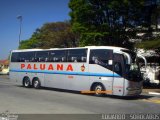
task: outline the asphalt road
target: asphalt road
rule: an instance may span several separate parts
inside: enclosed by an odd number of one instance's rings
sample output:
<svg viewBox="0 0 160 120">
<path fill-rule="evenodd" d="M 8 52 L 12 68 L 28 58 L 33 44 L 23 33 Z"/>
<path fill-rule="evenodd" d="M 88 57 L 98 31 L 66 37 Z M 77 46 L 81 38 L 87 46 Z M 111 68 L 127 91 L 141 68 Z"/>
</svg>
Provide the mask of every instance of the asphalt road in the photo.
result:
<svg viewBox="0 0 160 120">
<path fill-rule="evenodd" d="M 144 96 L 143 93 L 140 97 L 136 98 L 124 98 L 112 96 L 98 97 L 93 96 L 89 95 L 84 95 L 73 92 L 64 91 L 52 89 L 42 88 L 44 89 L 37 90 L 33 88 L 24 88 L 20 86 L 13 85 L 8 78 L 8 76 L 0 76 L 0 113 L 5 112 L 7 109 L 10 113 L 21 114 L 93 114 L 124 113 L 128 113 L 126 114 L 133 113 L 160 113 L 160 97 L 158 96 L 153 96 L 145 94 Z"/>
</svg>

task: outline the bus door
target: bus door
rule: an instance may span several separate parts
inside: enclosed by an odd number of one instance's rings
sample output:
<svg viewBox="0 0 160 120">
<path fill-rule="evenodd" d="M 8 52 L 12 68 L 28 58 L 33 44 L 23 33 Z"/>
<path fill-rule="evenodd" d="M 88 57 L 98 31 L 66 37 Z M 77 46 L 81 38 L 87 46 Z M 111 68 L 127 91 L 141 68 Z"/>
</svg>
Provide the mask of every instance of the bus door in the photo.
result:
<svg viewBox="0 0 160 120">
<path fill-rule="evenodd" d="M 125 87 L 124 83 L 125 79 L 124 80 L 125 72 L 125 64 L 124 57 L 123 55 L 118 53 L 114 53 L 113 60 L 114 61 L 113 64 L 113 75 L 114 73 L 113 77 L 114 75 L 113 80 L 113 94 L 116 95 L 123 95 L 124 89 L 124 85 Z"/>
<path fill-rule="evenodd" d="M 89 67 L 89 73 L 91 74 L 90 77 L 91 84 L 96 83 L 101 83 L 103 84 L 106 91 L 106 92 L 109 91 L 107 94 L 112 94 L 113 78 L 114 73 L 113 72 L 113 50 L 107 49 L 92 49 L 90 50 Z"/>
</svg>

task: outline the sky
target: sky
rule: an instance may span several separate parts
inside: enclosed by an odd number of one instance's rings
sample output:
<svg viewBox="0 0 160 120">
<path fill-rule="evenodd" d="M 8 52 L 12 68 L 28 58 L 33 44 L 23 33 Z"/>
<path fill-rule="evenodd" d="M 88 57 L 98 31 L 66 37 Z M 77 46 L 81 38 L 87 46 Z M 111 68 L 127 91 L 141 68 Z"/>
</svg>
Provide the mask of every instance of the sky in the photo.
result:
<svg viewBox="0 0 160 120">
<path fill-rule="evenodd" d="M 38 28 L 42 27 L 42 25 L 49 22 L 53 22 L 69 20 L 70 19 L 69 14 L 70 8 L 69 10 L 68 4 L 69 0 L 0 0 L 0 60 L 5 59 L 7 59 L 11 50 L 14 50 L 18 48 L 19 42 L 19 34 L 20 22 L 18 18 L 17 20 L 17 16 L 21 15 L 23 19 L 22 20 L 22 27 L 21 40 L 25 40 L 30 38 L 33 32 Z"/>
</svg>

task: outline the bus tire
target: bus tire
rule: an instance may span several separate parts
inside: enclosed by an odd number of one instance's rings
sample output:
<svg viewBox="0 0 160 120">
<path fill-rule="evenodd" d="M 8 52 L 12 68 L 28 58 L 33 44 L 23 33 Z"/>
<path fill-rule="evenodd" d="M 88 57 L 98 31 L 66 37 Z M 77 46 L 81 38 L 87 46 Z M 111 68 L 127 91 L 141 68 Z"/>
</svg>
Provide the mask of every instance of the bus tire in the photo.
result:
<svg viewBox="0 0 160 120">
<path fill-rule="evenodd" d="M 32 84 L 35 89 L 40 89 L 41 87 L 41 83 L 39 79 L 38 78 L 34 78 Z"/>
<path fill-rule="evenodd" d="M 27 88 L 29 88 L 31 86 L 29 77 L 24 77 L 23 82 L 23 86 Z"/>
<path fill-rule="evenodd" d="M 105 94 L 100 92 L 105 90 L 105 89 L 103 85 L 104 84 L 98 83 L 97 83 L 93 85 L 92 90 L 92 91 L 96 92 L 93 94 L 98 97 L 99 97 L 104 95 Z"/>
</svg>

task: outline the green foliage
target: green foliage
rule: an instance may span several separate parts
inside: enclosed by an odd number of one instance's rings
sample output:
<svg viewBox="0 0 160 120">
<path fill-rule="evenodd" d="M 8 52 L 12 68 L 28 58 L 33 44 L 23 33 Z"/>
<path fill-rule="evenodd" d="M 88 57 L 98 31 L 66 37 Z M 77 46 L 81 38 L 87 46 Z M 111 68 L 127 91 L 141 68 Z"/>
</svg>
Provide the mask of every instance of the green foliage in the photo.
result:
<svg viewBox="0 0 160 120">
<path fill-rule="evenodd" d="M 156 54 L 160 56 L 160 38 L 155 38 L 157 39 L 144 41 L 136 45 L 137 48 L 143 48 L 141 49 L 151 50 L 149 49 L 154 50 L 156 51 L 154 52 L 158 53 Z"/>
<path fill-rule="evenodd" d="M 136 47 L 141 48 L 148 50 L 150 49 L 155 50 L 156 54 L 160 56 L 160 29 L 158 29 L 159 22 L 158 22 L 160 18 L 160 2 L 156 1 L 152 1 L 152 5 L 150 2 L 150 5 L 146 6 L 146 11 L 141 15 L 145 15 L 146 21 L 144 24 L 144 28 L 146 29 L 141 28 L 144 30 L 138 32 L 144 33 L 144 36 L 141 37 L 142 41 L 142 42 L 137 44 Z"/>
<path fill-rule="evenodd" d="M 44 24 L 41 28 L 36 30 L 33 34 L 31 38 L 27 40 L 21 42 L 20 47 L 18 48 L 22 49 L 39 48 L 46 48 L 63 47 L 73 47 L 77 46 L 77 42 L 78 42 L 76 39 L 76 35 L 71 31 L 71 27 L 69 22 L 58 22 L 54 23 L 48 23 Z"/>
<path fill-rule="evenodd" d="M 35 39 L 32 38 L 28 40 L 21 41 L 19 48 L 20 49 L 24 49 L 37 48 L 38 47 L 37 44 L 38 46 L 38 41 Z"/>
<path fill-rule="evenodd" d="M 137 45 L 138 48 L 153 49 L 157 49 L 160 48 L 160 38 L 158 39 L 152 40 L 144 41 L 138 44 Z"/>
<path fill-rule="evenodd" d="M 69 5 L 69 6 L 71 10 L 70 14 L 71 18 L 72 30 L 80 35 L 80 46 L 91 45 L 107 45 L 124 46 L 128 46 L 129 43 L 128 38 L 136 34 L 135 33 L 136 23 L 141 21 L 140 19 L 142 7 L 143 5 L 143 0 L 136 1 L 130 0 L 70 0 Z M 126 33 L 126 28 L 130 28 L 132 32 L 133 33 L 127 32 Z"/>
<path fill-rule="evenodd" d="M 139 38 L 143 40 L 149 39 L 152 35 L 153 30 L 152 25 L 156 26 L 156 30 L 158 31 L 158 18 L 160 18 L 160 8 L 157 4 L 146 5 L 147 1 L 143 0 L 70 0 L 68 5 L 71 10 L 69 14 L 71 18 L 70 22 L 66 21 L 67 22 L 45 23 L 41 28 L 36 30 L 33 34 L 30 39 L 22 41 L 19 47 L 20 49 L 39 48 L 72 47 L 80 46 L 95 45 L 108 45 L 125 47 L 133 50 L 134 44 L 129 41 L 129 39 L 137 39 L 137 33 L 146 33 L 146 37 Z M 151 43 L 146 41 L 141 44 L 142 45 L 137 45 L 138 47 L 153 48 L 157 47 L 157 44 L 159 44 L 155 38 L 155 41 L 151 41 Z"/>
</svg>

